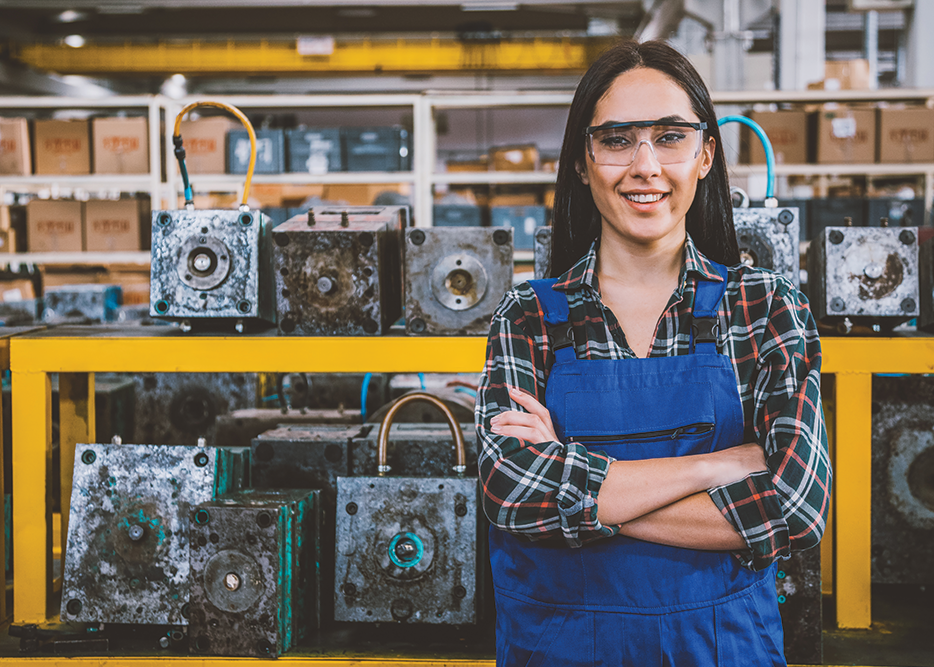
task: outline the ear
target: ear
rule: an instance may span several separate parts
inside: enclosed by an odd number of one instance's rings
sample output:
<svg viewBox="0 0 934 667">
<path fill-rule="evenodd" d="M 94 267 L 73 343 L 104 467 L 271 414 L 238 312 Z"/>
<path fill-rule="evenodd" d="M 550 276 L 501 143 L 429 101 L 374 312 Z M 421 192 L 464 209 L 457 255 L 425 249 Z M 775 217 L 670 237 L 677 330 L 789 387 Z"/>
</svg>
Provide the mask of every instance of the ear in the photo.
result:
<svg viewBox="0 0 934 667">
<path fill-rule="evenodd" d="M 715 153 L 716 141 L 713 137 L 709 137 L 704 143 L 702 148 L 700 169 L 698 176 L 698 180 L 703 180 L 712 168 Z"/>
<path fill-rule="evenodd" d="M 583 184 L 589 186 L 589 178 L 587 170 L 587 166 L 586 157 L 585 158 L 577 162 L 575 166 L 575 170 L 578 176 Z"/>
</svg>

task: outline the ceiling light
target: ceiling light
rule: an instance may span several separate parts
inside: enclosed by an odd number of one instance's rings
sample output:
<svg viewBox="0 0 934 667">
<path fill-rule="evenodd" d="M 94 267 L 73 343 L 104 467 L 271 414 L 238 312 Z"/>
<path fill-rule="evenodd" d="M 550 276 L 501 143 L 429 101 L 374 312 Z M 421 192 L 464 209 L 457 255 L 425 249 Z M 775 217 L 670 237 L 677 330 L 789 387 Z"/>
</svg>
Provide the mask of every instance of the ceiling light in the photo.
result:
<svg viewBox="0 0 934 667">
<path fill-rule="evenodd" d="M 87 18 L 87 14 L 84 12 L 72 10 L 67 10 L 62 12 L 55 17 L 55 21 L 62 23 L 71 23 L 84 20 Z"/>
<path fill-rule="evenodd" d="M 85 38 L 83 36 L 76 34 L 72 34 L 74 35 L 69 35 L 64 38 L 64 43 L 70 47 L 75 48 L 80 48 L 84 46 L 86 42 Z"/>
</svg>

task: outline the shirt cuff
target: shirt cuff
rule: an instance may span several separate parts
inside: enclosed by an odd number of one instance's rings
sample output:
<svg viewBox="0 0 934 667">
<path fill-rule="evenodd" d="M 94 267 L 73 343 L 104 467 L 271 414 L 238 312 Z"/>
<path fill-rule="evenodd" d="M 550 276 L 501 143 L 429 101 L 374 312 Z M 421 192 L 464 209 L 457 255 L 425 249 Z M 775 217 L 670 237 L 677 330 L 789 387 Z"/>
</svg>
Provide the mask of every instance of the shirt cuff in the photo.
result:
<svg viewBox="0 0 934 667">
<path fill-rule="evenodd" d="M 788 527 L 781 509 L 781 502 L 772 482 L 771 473 L 764 471 L 752 474 L 739 481 L 711 489 L 707 492 L 721 512 L 732 524 L 747 544 L 747 549 L 733 553 L 745 568 L 758 571 L 766 568 L 779 558 L 788 558 L 790 554 L 790 543 Z"/>
<path fill-rule="evenodd" d="M 618 532 L 618 527 L 603 526 L 597 518 L 596 496 L 606 476 L 611 460 L 604 455 L 591 453 L 582 445 L 572 442 L 567 445 L 568 449 L 563 475 L 556 499 L 562 535 L 567 544 L 572 547 L 579 547 L 592 540 L 612 536 Z M 581 479 L 581 474 L 586 475 L 586 479 Z"/>
</svg>

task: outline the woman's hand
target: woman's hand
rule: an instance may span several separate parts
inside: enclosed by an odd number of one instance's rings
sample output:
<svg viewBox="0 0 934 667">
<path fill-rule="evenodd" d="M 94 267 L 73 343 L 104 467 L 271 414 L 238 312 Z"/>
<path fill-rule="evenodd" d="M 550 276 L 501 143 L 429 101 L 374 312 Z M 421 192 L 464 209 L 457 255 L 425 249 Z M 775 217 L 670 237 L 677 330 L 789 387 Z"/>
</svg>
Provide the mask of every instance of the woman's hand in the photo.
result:
<svg viewBox="0 0 934 667">
<path fill-rule="evenodd" d="M 512 410 L 505 411 L 491 418 L 491 431 L 495 434 L 518 438 L 527 442 L 536 443 L 558 441 L 548 409 L 538 402 L 530 393 L 510 387 L 509 392 L 510 398 L 529 412 L 524 412 Z"/>
</svg>

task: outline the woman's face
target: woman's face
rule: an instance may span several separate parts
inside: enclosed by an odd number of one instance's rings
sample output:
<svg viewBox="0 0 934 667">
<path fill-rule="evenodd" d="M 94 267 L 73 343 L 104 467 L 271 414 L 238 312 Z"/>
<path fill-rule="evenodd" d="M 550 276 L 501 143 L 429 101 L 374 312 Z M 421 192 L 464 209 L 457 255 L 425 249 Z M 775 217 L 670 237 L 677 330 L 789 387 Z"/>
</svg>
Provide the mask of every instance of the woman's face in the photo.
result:
<svg viewBox="0 0 934 667">
<path fill-rule="evenodd" d="M 580 179 L 590 187 L 595 204 L 602 217 L 602 236 L 615 235 L 628 244 L 650 247 L 665 241 L 680 243 L 685 236 L 685 217 L 694 199 L 698 181 L 706 176 L 712 166 L 714 151 L 713 138 L 706 140 L 698 156 L 685 162 L 661 165 L 648 144 L 640 145 L 630 166 L 595 165 L 587 151 L 579 168 Z M 620 74 L 597 104 L 590 124 L 594 126 L 606 123 L 679 118 L 688 122 L 700 122 L 685 91 L 670 77 L 656 69 L 638 68 Z"/>
</svg>

